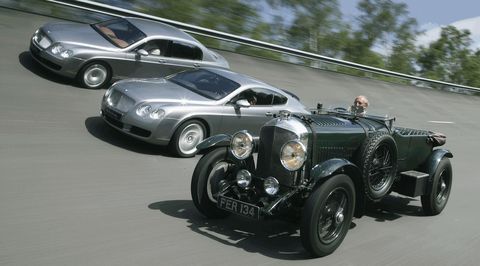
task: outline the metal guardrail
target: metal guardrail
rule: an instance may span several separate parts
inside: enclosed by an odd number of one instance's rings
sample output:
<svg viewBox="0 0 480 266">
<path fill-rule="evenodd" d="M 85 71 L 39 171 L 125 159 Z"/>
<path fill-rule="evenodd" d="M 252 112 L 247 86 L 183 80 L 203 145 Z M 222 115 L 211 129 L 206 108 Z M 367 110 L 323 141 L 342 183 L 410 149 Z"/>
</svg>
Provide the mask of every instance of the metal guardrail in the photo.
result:
<svg viewBox="0 0 480 266">
<path fill-rule="evenodd" d="M 205 28 L 184 23 L 159 17 L 104 4 L 88 0 L 45 0 L 45 1 L 66 6 L 118 17 L 138 17 L 162 22 L 179 28 L 189 33 L 205 36 L 225 41 L 254 47 L 282 53 L 303 58 L 322 61 L 342 66 L 356 69 L 368 72 L 385 75 L 393 77 L 436 84 L 478 92 L 480 91 L 480 88 L 473 87 L 436 80 L 410 75 L 369 66 L 329 57 L 283 46 L 269 43 L 235 35 Z"/>
</svg>

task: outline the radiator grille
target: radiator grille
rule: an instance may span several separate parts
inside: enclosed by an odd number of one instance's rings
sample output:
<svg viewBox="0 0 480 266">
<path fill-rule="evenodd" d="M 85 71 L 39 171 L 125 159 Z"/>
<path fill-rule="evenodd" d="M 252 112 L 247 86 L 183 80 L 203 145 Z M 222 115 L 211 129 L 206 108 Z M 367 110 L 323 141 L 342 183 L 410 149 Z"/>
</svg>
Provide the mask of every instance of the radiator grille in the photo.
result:
<svg viewBox="0 0 480 266">
<path fill-rule="evenodd" d="M 259 149 L 257 161 L 257 174 L 262 177 L 274 176 L 282 185 L 289 186 L 294 186 L 294 173 L 287 170 L 283 167 L 280 161 L 280 151 L 284 143 L 290 140 L 297 139 L 297 135 L 292 132 L 279 127 L 271 126 L 263 126 L 260 134 Z"/>
</svg>

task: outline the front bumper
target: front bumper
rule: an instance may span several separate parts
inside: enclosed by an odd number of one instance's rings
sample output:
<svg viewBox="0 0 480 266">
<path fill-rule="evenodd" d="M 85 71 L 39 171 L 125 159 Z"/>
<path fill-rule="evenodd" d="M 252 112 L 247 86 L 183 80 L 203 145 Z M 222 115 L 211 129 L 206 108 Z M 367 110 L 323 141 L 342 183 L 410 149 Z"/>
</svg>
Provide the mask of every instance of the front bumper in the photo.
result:
<svg viewBox="0 0 480 266">
<path fill-rule="evenodd" d="M 252 175 L 252 183 L 246 188 L 241 188 L 236 184 L 235 179 L 236 171 L 229 179 L 220 184 L 220 191 L 217 195 L 217 207 L 223 210 L 253 219 L 259 219 L 286 215 L 293 215 L 296 213 L 291 210 L 300 205 L 302 192 L 307 190 L 307 187 L 301 185 L 296 187 L 280 186 L 280 190 L 275 196 L 267 195 L 264 191 L 263 182 L 265 178 L 258 176 Z"/>
<path fill-rule="evenodd" d="M 44 67 L 57 74 L 67 77 L 72 78 L 76 77 L 78 72 L 85 61 L 85 60 L 74 57 L 66 58 L 60 58 L 52 54 L 48 49 L 49 48 L 44 49 L 37 44 L 32 37 L 29 49 L 33 58 Z"/>
<path fill-rule="evenodd" d="M 146 142 L 158 145 L 165 145 L 169 144 L 171 136 L 173 135 L 173 131 L 179 123 L 179 120 L 164 118 L 158 121 L 147 120 L 143 120 L 134 114 L 127 112 L 123 112 L 117 109 L 110 107 L 102 100 L 101 115 L 105 122 L 114 128 L 127 135 Z"/>
</svg>

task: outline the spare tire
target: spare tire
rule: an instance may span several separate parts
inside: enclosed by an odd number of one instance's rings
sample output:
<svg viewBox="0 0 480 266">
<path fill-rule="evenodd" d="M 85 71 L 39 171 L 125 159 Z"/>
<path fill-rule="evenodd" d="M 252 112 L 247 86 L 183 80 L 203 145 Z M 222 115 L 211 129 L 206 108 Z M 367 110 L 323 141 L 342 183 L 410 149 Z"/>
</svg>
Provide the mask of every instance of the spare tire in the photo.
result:
<svg viewBox="0 0 480 266">
<path fill-rule="evenodd" d="M 386 132 L 375 132 L 368 137 L 363 144 L 360 150 L 360 154 L 359 165 L 362 175 L 365 193 L 368 198 L 375 201 L 380 199 L 389 193 L 395 180 L 397 168 L 397 147 L 394 139 Z"/>
</svg>

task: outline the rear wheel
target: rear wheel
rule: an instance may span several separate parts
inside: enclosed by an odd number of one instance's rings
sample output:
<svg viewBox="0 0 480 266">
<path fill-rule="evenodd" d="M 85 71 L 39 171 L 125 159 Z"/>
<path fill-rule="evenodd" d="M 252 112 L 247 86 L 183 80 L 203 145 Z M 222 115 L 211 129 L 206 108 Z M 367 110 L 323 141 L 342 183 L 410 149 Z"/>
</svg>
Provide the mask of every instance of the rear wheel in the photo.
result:
<svg viewBox="0 0 480 266">
<path fill-rule="evenodd" d="M 300 230 L 302 243 L 306 250 L 308 250 L 313 256 L 318 257 L 325 256 L 335 251 L 342 242 L 348 231 L 352 220 L 355 203 L 355 189 L 352 181 L 347 175 L 341 174 L 332 177 L 316 189 L 307 200 L 303 210 Z"/>
<path fill-rule="evenodd" d="M 445 157 L 440 162 L 435 172 L 432 180 L 430 183 L 430 190 L 428 194 L 421 196 L 421 200 L 423 209 L 426 215 L 436 215 L 442 212 L 448 202 L 449 196 L 451 190 L 452 182 L 452 169 L 451 164 L 449 159 Z"/>
<path fill-rule="evenodd" d="M 110 81 L 111 77 L 111 72 L 110 68 L 106 63 L 100 62 L 91 62 L 84 66 L 79 72 L 77 77 L 80 84 L 83 87 L 91 89 L 97 89 L 102 87 L 106 85 Z"/>
</svg>

